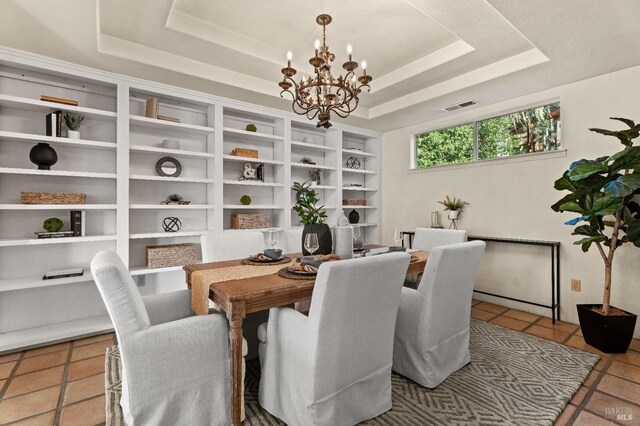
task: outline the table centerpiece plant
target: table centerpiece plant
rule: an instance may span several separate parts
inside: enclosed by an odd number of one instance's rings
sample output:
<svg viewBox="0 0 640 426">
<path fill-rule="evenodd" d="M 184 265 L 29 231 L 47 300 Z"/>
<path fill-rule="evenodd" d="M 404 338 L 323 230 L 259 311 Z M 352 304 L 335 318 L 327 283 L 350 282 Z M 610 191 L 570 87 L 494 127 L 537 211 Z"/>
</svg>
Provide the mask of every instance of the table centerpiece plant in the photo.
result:
<svg viewBox="0 0 640 426">
<path fill-rule="evenodd" d="M 327 214 L 324 210 L 324 205 L 318 207 L 316 204 L 320 201 L 317 192 L 311 188 L 311 182 L 307 181 L 303 182 L 294 182 L 292 188 L 296 193 L 296 203 L 292 208 L 298 215 L 300 219 L 300 223 L 304 225 L 301 243 L 301 248 L 304 255 L 310 254 L 304 247 L 305 236 L 310 233 L 318 234 L 319 248 L 315 254 L 330 254 L 332 251 L 332 237 L 330 227 L 324 223 L 327 218 Z"/>
<path fill-rule="evenodd" d="M 581 159 L 572 163 L 554 185 L 555 190 L 570 192 L 550 207 L 557 212 L 573 212 L 581 215 L 564 223 L 573 226 L 586 222 L 574 228 L 572 235 L 583 237 L 573 244 L 581 246 L 583 253 L 595 246 L 604 263 L 604 291 L 602 304 L 587 304 L 577 305 L 580 326 L 586 343 L 608 353 L 625 353 L 632 339 L 637 317 L 636 315 L 610 305 L 613 263 L 615 254 L 621 246 L 629 243 L 640 248 L 640 205 L 637 198 L 640 193 L 640 146 L 634 146 L 632 141 L 640 135 L 640 125 L 626 118 L 610 118 L 628 125 L 628 129 L 615 131 L 596 128 L 589 128 L 593 132 L 617 138 L 623 144 L 623 149 L 611 155 L 599 157 L 593 160 Z"/>
</svg>

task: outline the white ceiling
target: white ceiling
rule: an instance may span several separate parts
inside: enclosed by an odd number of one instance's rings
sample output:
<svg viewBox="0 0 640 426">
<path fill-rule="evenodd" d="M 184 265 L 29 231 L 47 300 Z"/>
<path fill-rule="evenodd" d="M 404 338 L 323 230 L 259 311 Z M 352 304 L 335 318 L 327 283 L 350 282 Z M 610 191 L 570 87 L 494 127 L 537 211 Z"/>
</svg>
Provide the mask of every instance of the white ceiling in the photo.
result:
<svg viewBox="0 0 640 426">
<path fill-rule="evenodd" d="M 321 38 L 321 27 L 314 22 L 319 13 L 329 13 L 334 20 L 327 28 L 327 42 L 337 56 L 335 70 L 346 60 L 346 44 L 353 44 L 355 60 L 367 59 L 367 71 L 374 77 L 371 94 L 363 94 L 359 108 L 346 122 L 383 131 L 441 117 L 445 106 L 470 99 L 487 104 L 640 64 L 640 2 L 636 0 L 372 0 L 277 1 L 251 0 L 220 1 L 197 0 L 3 0 L 0 18 L 0 44 L 99 68 L 287 110 L 290 103 L 281 99 L 278 85 L 287 50 L 294 52 L 293 66 L 304 74 L 311 70 L 306 60 L 312 55 L 314 39 Z"/>
</svg>

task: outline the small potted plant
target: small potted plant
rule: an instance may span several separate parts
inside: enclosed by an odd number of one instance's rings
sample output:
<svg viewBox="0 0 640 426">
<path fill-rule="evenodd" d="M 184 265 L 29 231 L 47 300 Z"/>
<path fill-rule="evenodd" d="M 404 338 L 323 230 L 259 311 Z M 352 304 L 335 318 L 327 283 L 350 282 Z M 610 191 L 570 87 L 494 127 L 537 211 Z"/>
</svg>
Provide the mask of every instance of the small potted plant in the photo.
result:
<svg viewBox="0 0 640 426">
<path fill-rule="evenodd" d="M 245 194 L 241 196 L 240 201 L 241 204 L 246 206 L 251 204 L 252 200 L 250 196 Z"/>
<path fill-rule="evenodd" d="M 67 137 L 71 139 L 80 139 L 80 132 L 78 131 L 84 119 L 84 116 L 77 115 L 73 115 L 65 112 L 64 117 L 65 123 L 67 127 Z"/>
<path fill-rule="evenodd" d="M 321 170 L 319 169 L 311 169 L 310 171 L 309 169 L 309 174 L 311 182 L 311 186 L 321 185 Z"/>
<path fill-rule="evenodd" d="M 445 207 L 445 211 L 449 211 L 448 217 L 450 220 L 454 220 L 458 218 L 459 214 L 461 214 L 465 206 L 470 204 L 469 203 L 461 199 L 455 197 L 451 198 L 447 195 L 443 201 L 437 201 Z"/>
<path fill-rule="evenodd" d="M 577 304 L 580 325 L 585 342 L 606 353 L 626 353 L 632 338 L 637 317 L 636 315 L 610 305 L 613 260 L 616 252 L 622 245 L 630 243 L 640 248 L 640 205 L 637 201 L 637 197 L 640 193 L 640 146 L 633 146 L 633 140 L 640 135 L 640 125 L 623 118 L 611 118 L 627 124 L 628 129 L 618 131 L 590 128 L 593 132 L 617 138 L 624 146 L 622 150 L 610 155 L 591 160 L 583 159 L 573 162 L 554 185 L 556 190 L 570 192 L 551 207 L 556 212 L 574 212 L 581 216 L 565 222 L 572 226 L 582 222 L 587 222 L 574 229 L 572 234 L 583 237 L 573 244 L 581 246 L 583 252 L 587 252 L 591 247 L 595 246 L 604 263 L 604 292 L 602 304 Z"/>
<path fill-rule="evenodd" d="M 317 192 L 311 188 L 310 182 L 306 181 L 301 183 L 295 181 L 292 188 L 296 193 L 296 203 L 293 208 L 300 218 L 300 223 L 304 225 L 302 240 L 304 242 L 306 234 L 313 233 L 318 235 L 319 249 L 313 254 L 330 254 L 332 251 L 332 237 L 330 227 L 324 223 L 327 217 L 324 206 L 316 207 L 319 200 Z M 310 254 L 303 246 L 302 250 L 304 255 Z"/>
</svg>

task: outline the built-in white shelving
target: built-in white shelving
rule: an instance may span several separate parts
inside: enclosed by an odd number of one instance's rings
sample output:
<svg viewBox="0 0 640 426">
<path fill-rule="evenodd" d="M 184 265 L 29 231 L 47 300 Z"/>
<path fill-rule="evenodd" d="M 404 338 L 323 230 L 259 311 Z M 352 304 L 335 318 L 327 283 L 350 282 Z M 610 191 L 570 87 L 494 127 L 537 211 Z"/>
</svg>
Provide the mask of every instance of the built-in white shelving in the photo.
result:
<svg viewBox="0 0 640 426">
<path fill-rule="evenodd" d="M 130 239 L 144 239 L 167 238 L 188 237 L 197 236 L 201 236 L 205 231 L 199 230 L 201 231 L 188 231 L 166 232 L 142 233 L 130 234 Z"/>
<path fill-rule="evenodd" d="M 214 179 L 200 178 L 174 177 L 170 177 L 149 175 L 131 175 L 130 178 L 132 180 L 160 181 L 165 182 L 193 183 L 200 183 L 207 184 L 214 183 Z"/>
<path fill-rule="evenodd" d="M 115 204 L 0 204 L 0 210 L 117 210 L 117 205 Z"/>
<path fill-rule="evenodd" d="M 365 205 L 367 206 L 359 205 L 343 205 L 342 208 L 363 209 L 376 209 L 378 208 L 377 206 Z"/>
<path fill-rule="evenodd" d="M 130 151 L 135 152 L 151 153 L 155 153 L 167 155 L 171 155 L 187 157 L 206 158 L 214 158 L 215 154 L 204 152 L 190 151 L 174 149 L 168 149 L 159 147 L 155 147 L 139 145 L 130 145 Z"/>
<path fill-rule="evenodd" d="M 185 123 L 162 120 L 142 116 L 130 115 L 130 121 L 132 125 L 137 126 L 155 129 L 166 130 L 174 130 L 187 133 L 200 134 L 206 134 L 214 132 L 215 129 L 211 127 L 197 125 Z"/>
<path fill-rule="evenodd" d="M 17 239 L 0 239 L 0 247 L 28 246 L 37 245 L 62 244 L 68 244 L 83 243 L 103 241 L 112 241 L 116 239 L 116 235 L 98 235 L 94 236 L 63 237 L 59 238 L 39 238 Z"/>
<path fill-rule="evenodd" d="M 334 147 L 316 144 L 312 143 L 308 143 L 295 141 L 291 141 L 291 144 L 292 148 L 308 149 L 312 150 L 325 151 L 337 151 Z"/>
<path fill-rule="evenodd" d="M 222 207 L 225 209 L 249 210 L 274 210 L 283 209 L 283 207 L 278 205 L 261 205 L 257 204 L 253 205 L 253 204 L 249 205 L 235 204 L 226 204 Z"/>
<path fill-rule="evenodd" d="M 283 141 L 285 137 L 265 133 L 257 132 L 252 132 L 240 129 L 225 127 L 223 130 L 225 136 L 233 136 L 245 138 L 253 141 L 272 142 Z"/>
<path fill-rule="evenodd" d="M 93 279 L 88 267 L 86 267 L 83 275 L 79 276 L 44 280 L 41 276 L 36 276 L 14 279 L 8 279 L 0 280 L 0 292 L 13 291 L 17 290 L 30 289 L 53 286 L 70 284 L 93 281 Z"/>
<path fill-rule="evenodd" d="M 170 205 L 152 204 L 131 204 L 129 209 L 136 210 L 210 210 L 214 209 L 214 205 L 198 204 L 178 205 L 174 204 Z"/>
<path fill-rule="evenodd" d="M 264 182 L 257 180 L 224 180 L 223 183 L 227 185 L 253 186 L 264 187 L 283 187 L 285 184 L 274 182 Z"/>
<path fill-rule="evenodd" d="M 293 167 L 309 169 L 332 170 L 330 171 L 336 170 L 336 168 L 334 167 L 315 164 L 299 163 L 291 163 L 292 168 Z"/>
<path fill-rule="evenodd" d="M 377 174 L 377 172 L 372 170 L 357 169 L 343 168 L 342 171 L 345 172 L 357 174 L 369 174 L 373 175 Z"/>
<path fill-rule="evenodd" d="M 0 94 L 0 106 L 5 107 L 31 111 L 48 113 L 52 111 L 59 110 L 71 112 L 76 114 L 80 114 L 88 118 L 111 121 L 116 121 L 116 112 L 106 111 L 90 108 L 43 101 L 15 96 Z"/>
<path fill-rule="evenodd" d="M 344 155 L 357 156 L 368 157 L 372 157 L 374 158 L 378 156 L 376 154 L 363 151 L 355 149 L 343 149 L 342 151 Z"/>
<path fill-rule="evenodd" d="M 0 173 L 4 174 L 27 175 L 49 176 L 56 177 L 72 177 L 87 178 L 110 179 L 116 179 L 116 173 L 97 173 L 93 172 L 71 171 L 47 170 L 32 169 L 16 168 L 0 167 Z"/>
<path fill-rule="evenodd" d="M 245 163 L 247 162 L 256 163 L 260 163 L 276 165 L 282 165 L 285 163 L 282 161 L 274 160 L 259 158 L 245 157 L 230 155 L 224 155 L 222 159 L 229 161 L 241 162 Z"/>
<path fill-rule="evenodd" d="M 343 191 L 357 191 L 374 192 L 378 190 L 374 188 L 360 187 L 347 186 L 342 188 Z"/>
<path fill-rule="evenodd" d="M 75 147 L 90 148 L 98 149 L 115 150 L 117 146 L 117 143 L 96 141 L 80 139 L 72 139 L 64 137 L 59 137 L 39 135 L 5 131 L 0 131 L 0 140 L 19 141 L 33 143 L 37 143 L 42 142 L 52 144 L 58 144 Z"/>
</svg>

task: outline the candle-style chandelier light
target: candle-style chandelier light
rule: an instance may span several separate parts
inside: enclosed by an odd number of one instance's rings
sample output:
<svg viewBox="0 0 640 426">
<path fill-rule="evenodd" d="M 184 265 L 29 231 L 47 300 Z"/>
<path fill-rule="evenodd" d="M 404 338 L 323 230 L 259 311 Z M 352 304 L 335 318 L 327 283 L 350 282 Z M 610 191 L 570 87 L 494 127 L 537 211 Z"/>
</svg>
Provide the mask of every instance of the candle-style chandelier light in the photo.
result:
<svg viewBox="0 0 640 426">
<path fill-rule="evenodd" d="M 363 75 L 356 77 L 355 71 L 358 67 L 358 63 L 352 60 L 352 52 L 351 45 L 347 45 L 348 61 L 341 66 L 347 72 L 344 77 L 340 74 L 336 79 L 331 72 L 331 64 L 335 59 L 335 54 L 330 51 L 326 41 L 326 27 L 332 20 L 331 16 L 323 13 L 316 18 L 316 22 L 323 27 L 322 45 L 318 39 L 315 44 L 315 55 L 308 60 L 313 68 L 313 74 L 308 78 L 303 76 L 298 83 L 293 78 L 298 71 L 291 66 L 292 52 L 287 52 L 288 65 L 281 70 L 284 76 L 279 85 L 282 89 L 281 96 L 286 92 L 292 95 L 293 99 L 292 106 L 295 113 L 305 115 L 311 120 L 318 116 L 317 127 L 331 128 L 330 120 L 332 111 L 341 118 L 345 118 L 358 107 L 359 100 L 358 96 L 365 86 L 370 92 L 369 84 L 373 78 L 366 73 L 366 62 L 362 61 Z"/>
</svg>

